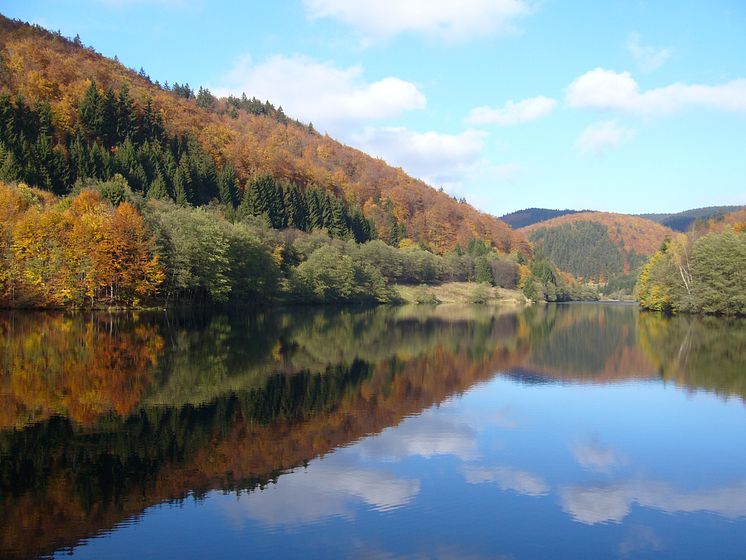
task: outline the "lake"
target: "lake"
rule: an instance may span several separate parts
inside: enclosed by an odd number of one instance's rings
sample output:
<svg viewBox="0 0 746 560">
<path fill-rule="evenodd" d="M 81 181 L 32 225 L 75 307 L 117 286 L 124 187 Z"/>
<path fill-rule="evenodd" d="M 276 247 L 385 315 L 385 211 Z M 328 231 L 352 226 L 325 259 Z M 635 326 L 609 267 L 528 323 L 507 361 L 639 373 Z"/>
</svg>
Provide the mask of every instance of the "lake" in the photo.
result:
<svg viewBox="0 0 746 560">
<path fill-rule="evenodd" d="M 515 309 L 484 306 L 415 306 L 366 309 L 306 309 L 251 313 L 214 312 L 115 314 L 0 313 L 0 558 L 153 558 L 581 558 L 745 558 L 746 549 L 746 321 L 695 317 L 661 318 L 630 305 L 572 304 Z"/>
</svg>

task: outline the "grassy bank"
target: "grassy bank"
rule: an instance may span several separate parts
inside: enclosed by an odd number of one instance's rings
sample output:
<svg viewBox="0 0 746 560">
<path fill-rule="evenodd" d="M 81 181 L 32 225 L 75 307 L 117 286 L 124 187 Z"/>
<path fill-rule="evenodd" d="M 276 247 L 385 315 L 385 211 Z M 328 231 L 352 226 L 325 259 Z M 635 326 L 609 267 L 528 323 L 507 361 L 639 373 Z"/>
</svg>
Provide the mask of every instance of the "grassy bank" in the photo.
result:
<svg viewBox="0 0 746 560">
<path fill-rule="evenodd" d="M 394 287 L 403 301 L 407 303 L 474 303 L 497 304 L 524 305 L 529 303 L 521 291 L 494 287 L 473 282 L 447 282 L 435 285 L 406 285 L 398 284 Z"/>
</svg>

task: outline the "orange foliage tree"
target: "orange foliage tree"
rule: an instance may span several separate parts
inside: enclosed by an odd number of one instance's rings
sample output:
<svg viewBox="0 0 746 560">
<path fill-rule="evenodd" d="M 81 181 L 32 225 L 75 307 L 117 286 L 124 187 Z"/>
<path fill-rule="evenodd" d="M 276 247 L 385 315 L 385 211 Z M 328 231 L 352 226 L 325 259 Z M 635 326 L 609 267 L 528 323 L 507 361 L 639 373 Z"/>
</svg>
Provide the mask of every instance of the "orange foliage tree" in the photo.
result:
<svg viewBox="0 0 746 560">
<path fill-rule="evenodd" d="M 115 209 L 95 191 L 83 191 L 74 197 L 60 201 L 48 194 L 23 186 L 12 186 L 0 183 L 1 222 L 0 229 L 0 261 L 3 265 L 0 274 L 0 306 L 20 307 L 109 304 L 137 305 L 141 299 L 154 296 L 165 275 L 154 253 L 154 242 L 140 213 L 129 203 L 123 203 Z"/>
</svg>

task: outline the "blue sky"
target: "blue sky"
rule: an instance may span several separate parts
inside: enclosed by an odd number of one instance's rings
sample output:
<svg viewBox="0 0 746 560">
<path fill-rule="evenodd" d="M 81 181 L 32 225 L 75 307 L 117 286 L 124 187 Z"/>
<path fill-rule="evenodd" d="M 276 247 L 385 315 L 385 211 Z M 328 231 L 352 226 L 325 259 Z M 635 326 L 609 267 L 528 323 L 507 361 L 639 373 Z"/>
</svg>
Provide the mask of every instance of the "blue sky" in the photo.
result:
<svg viewBox="0 0 746 560">
<path fill-rule="evenodd" d="M 308 122 L 343 142 L 362 149 L 498 216 L 524 207 L 585 208 L 624 212 L 662 212 L 718 204 L 746 204 L 746 2 L 740 0 L 687 1 L 585 0 L 301 0 L 281 2 L 234 2 L 171 0 L 26 0 L 0 3 L 0 12 L 71 35 L 79 34 L 84 43 L 137 69 L 144 67 L 153 80 L 205 85 L 218 94 L 245 92 L 283 106 L 287 114 Z"/>
</svg>

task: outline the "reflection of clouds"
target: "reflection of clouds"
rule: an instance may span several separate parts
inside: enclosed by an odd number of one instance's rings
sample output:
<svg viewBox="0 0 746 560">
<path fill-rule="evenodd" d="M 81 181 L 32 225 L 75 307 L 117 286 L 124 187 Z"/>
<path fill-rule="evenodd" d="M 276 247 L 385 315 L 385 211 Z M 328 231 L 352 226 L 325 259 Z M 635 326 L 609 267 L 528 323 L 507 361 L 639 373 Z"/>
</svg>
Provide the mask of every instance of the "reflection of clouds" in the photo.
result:
<svg viewBox="0 0 746 560">
<path fill-rule="evenodd" d="M 575 444 L 572 450 L 573 455 L 580 466 L 588 470 L 603 473 L 608 473 L 617 468 L 626 464 L 626 459 L 620 455 L 612 448 L 604 445 L 595 438 L 594 438 Z"/>
<path fill-rule="evenodd" d="M 628 536 L 619 544 L 619 552 L 622 557 L 633 557 L 638 555 L 638 553 L 648 551 L 661 551 L 664 547 L 662 540 L 652 528 L 644 526 L 635 526 L 631 528 Z"/>
<path fill-rule="evenodd" d="M 520 426 L 515 417 L 515 413 L 511 407 L 505 406 L 492 413 L 489 418 L 493 424 L 503 428 L 514 429 Z"/>
<path fill-rule="evenodd" d="M 361 457 L 385 460 L 400 460 L 406 457 L 415 455 L 428 458 L 439 455 L 453 455 L 465 460 L 477 458 L 476 432 L 474 428 L 458 417 L 439 414 L 434 410 L 429 410 L 416 417 L 409 418 L 396 427 L 385 430 L 380 434 L 361 441 L 355 446 L 355 450 Z"/>
<path fill-rule="evenodd" d="M 746 480 L 732 486 L 694 492 L 679 491 L 664 482 L 624 481 L 615 483 L 565 487 L 561 492 L 561 500 L 563 509 L 579 522 L 590 524 L 621 521 L 629 514 L 632 503 L 636 503 L 643 507 L 658 509 L 667 513 L 704 512 L 714 513 L 730 518 L 746 516 Z"/>
<path fill-rule="evenodd" d="M 290 525 L 318 521 L 328 517 L 337 516 L 350 517 L 352 512 L 352 503 L 360 499 L 377 511 L 385 511 L 405 505 L 419 492 L 419 480 L 399 480 L 393 474 L 378 470 L 357 469 L 351 466 L 334 466 L 321 462 L 311 465 L 306 471 L 297 471 L 281 476 L 276 484 L 242 498 L 236 505 L 246 516 L 270 525 Z"/>
<path fill-rule="evenodd" d="M 478 467 L 472 466 L 464 468 L 464 476 L 467 482 L 471 484 L 490 483 L 497 483 L 500 488 L 505 491 L 514 491 L 520 494 L 531 496 L 537 496 L 546 495 L 549 490 L 548 484 L 541 478 L 531 473 L 507 467 Z"/>
</svg>

